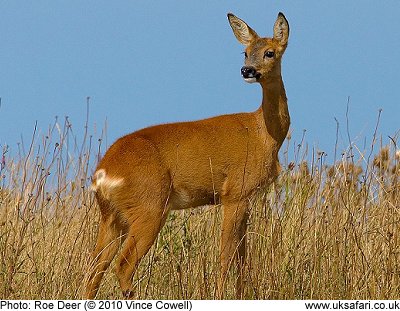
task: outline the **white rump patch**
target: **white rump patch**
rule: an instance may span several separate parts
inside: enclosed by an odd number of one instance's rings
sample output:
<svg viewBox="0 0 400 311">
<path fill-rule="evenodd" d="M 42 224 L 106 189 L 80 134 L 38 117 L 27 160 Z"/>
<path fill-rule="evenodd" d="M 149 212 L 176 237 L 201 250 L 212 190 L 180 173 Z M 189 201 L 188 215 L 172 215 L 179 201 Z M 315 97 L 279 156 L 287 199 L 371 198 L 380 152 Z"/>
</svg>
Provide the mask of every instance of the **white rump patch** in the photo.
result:
<svg viewBox="0 0 400 311">
<path fill-rule="evenodd" d="M 94 176 L 95 180 L 91 187 L 91 190 L 96 192 L 100 189 L 105 195 L 112 189 L 116 187 L 121 186 L 123 183 L 123 178 L 113 177 L 107 177 L 106 172 L 104 169 L 99 169 L 99 170 L 95 172 Z"/>
</svg>

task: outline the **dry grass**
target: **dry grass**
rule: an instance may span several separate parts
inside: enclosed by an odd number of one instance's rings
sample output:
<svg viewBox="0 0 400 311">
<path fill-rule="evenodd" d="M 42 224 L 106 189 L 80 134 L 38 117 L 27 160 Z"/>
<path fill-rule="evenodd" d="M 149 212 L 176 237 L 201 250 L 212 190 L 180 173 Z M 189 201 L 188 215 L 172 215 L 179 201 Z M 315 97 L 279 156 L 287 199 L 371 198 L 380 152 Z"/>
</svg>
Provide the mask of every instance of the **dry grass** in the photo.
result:
<svg viewBox="0 0 400 311">
<path fill-rule="evenodd" d="M 308 162 L 301 160 L 301 148 L 295 152 L 294 162 L 284 163 L 284 169 L 278 181 L 268 191 L 262 192 L 253 199 L 248 236 L 249 256 L 246 269 L 246 299 L 397 299 L 400 294 L 400 238 L 398 229 L 400 217 L 400 158 L 394 140 L 390 145 L 382 147 L 375 157 L 368 153 L 359 153 L 360 163 L 349 153 L 344 154 L 334 166 L 325 165 L 325 153 L 318 153 Z M 95 140 L 85 132 L 81 143 L 77 143 L 70 124 L 67 119 L 62 127 L 57 121 L 43 138 L 35 132 L 29 149 L 25 151 L 20 147 L 19 154 L 12 159 L 4 148 L 1 166 L 0 198 L 0 299 L 78 299 L 81 295 L 83 281 L 87 275 L 90 251 L 94 246 L 99 215 L 93 197 L 88 189 L 92 167 L 102 147 L 100 141 Z M 218 268 L 218 257 L 220 209 L 211 207 L 171 213 L 155 245 L 144 259 L 135 278 L 137 299 L 213 299 Z M 111 268 L 103 280 L 98 298 L 117 299 L 122 298 Z M 228 298 L 234 298 L 234 273 L 228 283 Z"/>
</svg>

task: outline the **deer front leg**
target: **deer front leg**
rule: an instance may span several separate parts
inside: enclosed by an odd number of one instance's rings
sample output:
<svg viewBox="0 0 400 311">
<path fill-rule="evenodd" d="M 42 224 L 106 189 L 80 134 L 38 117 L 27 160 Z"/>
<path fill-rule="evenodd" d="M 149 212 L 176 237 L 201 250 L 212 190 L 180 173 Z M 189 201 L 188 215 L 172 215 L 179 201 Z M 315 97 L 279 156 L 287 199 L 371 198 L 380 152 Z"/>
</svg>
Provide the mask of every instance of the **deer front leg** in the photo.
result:
<svg viewBox="0 0 400 311">
<path fill-rule="evenodd" d="M 236 298 L 241 299 L 243 295 L 243 271 L 246 255 L 246 234 L 248 215 L 248 204 L 244 202 L 237 202 L 223 203 L 223 216 L 220 251 L 220 274 L 217 286 L 217 299 L 223 299 L 225 290 L 225 284 L 230 267 L 236 267 L 238 273 L 236 285 Z"/>
</svg>

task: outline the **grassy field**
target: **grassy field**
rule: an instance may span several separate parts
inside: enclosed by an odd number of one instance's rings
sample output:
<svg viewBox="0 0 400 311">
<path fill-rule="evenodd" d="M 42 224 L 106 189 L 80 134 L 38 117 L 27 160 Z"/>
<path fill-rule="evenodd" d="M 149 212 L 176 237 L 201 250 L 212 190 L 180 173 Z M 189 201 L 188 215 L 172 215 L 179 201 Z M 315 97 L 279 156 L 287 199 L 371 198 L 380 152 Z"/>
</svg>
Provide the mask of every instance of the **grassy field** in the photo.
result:
<svg viewBox="0 0 400 311">
<path fill-rule="evenodd" d="M 400 208 L 400 154 L 396 147 L 396 138 L 388 146 L 379 146 L 375 136 L 367 151 L 360 151 L 354 146 L 338 156 L 334 165 L 326 165 L 326 154 L 319 151 L 307 156 L 304 145 L 296 146 L 291 160 L 285 151 L 293 146 L 289 138 L 280 154 L 284 170 L 276 183 L 253 200 L 248 235 L 248 259 L 245 272 L 246 284 L 245 292 L 248 299 L 398 299 L 400 295 L 400 238 L 399 234 Z M 88 188 L 96 159 L 105 144 L 102 139 L 93 139 L 86 131 L 77 139 L 67 118 L 64 123 L 56 122 L 44 135 L 34 132 L 31 144 L 26 149 L 21 145 L 13 157 L 4 147 L 1 164 L 0 187 L 0 299 L 79 299 L 83 291 L 83 281 L 88 275 L 90 253 L 95 243 L 99 214 L 93 197 Z M 137 299 L 213 299 L 218 271 L 218 258 L 221 212 L 219 206 L 172 212 L 156 243 L 142 262 L 134 280 Z M 104 277 L 98 296 L 102 299 L 118 299 L 122 298 L 115 276 L 110 268 Z M 234 273 L 228 281 L 227 298 L 234 298 Z"/>
</svg>

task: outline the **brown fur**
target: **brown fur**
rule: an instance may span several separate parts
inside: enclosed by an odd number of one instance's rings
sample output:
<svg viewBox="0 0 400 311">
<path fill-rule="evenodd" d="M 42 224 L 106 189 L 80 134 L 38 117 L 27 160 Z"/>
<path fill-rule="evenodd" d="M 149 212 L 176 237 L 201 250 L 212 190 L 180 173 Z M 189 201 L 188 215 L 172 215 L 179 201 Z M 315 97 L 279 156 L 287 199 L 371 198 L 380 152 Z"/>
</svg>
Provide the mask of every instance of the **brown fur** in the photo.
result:
<svg viewBox="0 0 400 311">
<path fill-rule="evenodd" d="M 217 298 L 223 298 L 225 279 L 231 263 L 238 268 L 237 297 L 242 298 L 243 287 L 241 274 L 245 259 L 245 238 L 248 210 L 248 199 L 257 190 L 270 184 L 279 174 L 278 152 L 287 133 L 290 122 L 285 92 L 281 76 L 281 57 L 286 47 L 289 29 L 285 17 L 280 13 L 274 28 L 274 38 L 260 38 L 246 23 L 231 14 L 227 15 L 237 39 L 246 45 L 247 58 L 245 64 L 256 68 L 261 75 L 257 82 L 262 85 L 263 99 L 261 107 L 254 112 L 224 115 L 198 121 L 159 125 L 143 129 L 118 139 L 109 149 L 98 165 L 93 181 L 93 187 L 102 215 L 97 243 L 93 255 L 93 267 L 87 283 L 85 298 L 95 297 L 103 274 L 118 250 L 118 243 L 124 243 L 116 264 L 116 272 L 124 295 L 129 298 L 132 294 L 132 279 L 141 258 L 146 254 L 156 238 L 170 210 L 222 203 L 223 213 L 221 244 L 221 271 L 217 288 Z M 266 49 L 276 52 L 274 59 L 264 59 Z M 283 28 L 278 23 L 284 23 Z"/>
</svg>

